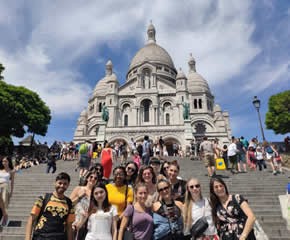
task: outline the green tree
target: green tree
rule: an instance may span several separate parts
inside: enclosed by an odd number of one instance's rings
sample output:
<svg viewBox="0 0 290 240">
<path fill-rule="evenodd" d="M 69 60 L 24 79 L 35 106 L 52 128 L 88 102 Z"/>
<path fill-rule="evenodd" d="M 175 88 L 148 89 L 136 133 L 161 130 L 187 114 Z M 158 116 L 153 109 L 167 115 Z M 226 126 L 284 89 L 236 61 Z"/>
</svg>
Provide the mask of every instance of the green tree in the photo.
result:
<svg viewBox="0 0 290 240">
<path fill-rule="evenodd" d="M 4 66 L 0 63 L 0 80 L 3 80 L 3 76 L 1 75 L 4 70 L 5 70 Z"/>
<path fill-rule="evenodd" d="M 290 132 L 290 90 L 288 90 L 277 94 L 270 97 L 268 104 L 268 111 L 266 114 L 266 125 L 267 129 L 272 129 L 277 134 L 286 134 Z"/>
<path fill-rule="evenodd" d="M 10 142 L 12 136 L 19 137 L 23 137 L 27 132 L 44 136 L 47 132 L 48 126 L 50 122 L 51 118 L 50 110 L 38 95 L 38 94 L 24 87 L 19 87 L 8 84 L 3 81 L 0 81 L 0 149 L 3 149 L 3 145 L 5 145 Z M 0 74 L 1 76 L 1 69 Z"/>
</svg>

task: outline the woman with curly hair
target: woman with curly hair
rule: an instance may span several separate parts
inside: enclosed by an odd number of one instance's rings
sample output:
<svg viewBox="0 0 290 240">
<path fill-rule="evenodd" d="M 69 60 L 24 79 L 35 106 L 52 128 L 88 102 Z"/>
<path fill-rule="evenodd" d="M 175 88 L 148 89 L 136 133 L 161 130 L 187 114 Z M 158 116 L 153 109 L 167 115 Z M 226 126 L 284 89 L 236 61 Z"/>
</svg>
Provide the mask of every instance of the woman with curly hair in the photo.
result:
<svg viewBox="0 0 290 240">
<path fill-rule="evenodd" d="M 73 226 L 79 226 L 79 222 L 80 222 L 82 217 L 88 210 L 90 203 L 91 195 L 93 187 L 96 185 L 98 179 L 97 174 L 96 172 L 90 171 L 88 171 L 85 180 L 85 186 L 78 186 L 74 188 L 70 196 L 70 198 L 75 206 L 75 220 L 73 224 Z M 86 232 L 87 232 L 85 227 L 77 227 L 79 228 L 75 228 L 75 238 L 76 240 L 80 240 L 84 239 Z"/>
<path fill-rule="evenodd" d="M 113 171 L 113 182 L 106 185 L 106 186 L 108 193 L 109 202 L 117 207 L 118 216 L 121 216 L 124 210 L 126 209 L 127 205 L 133 202 L 133 189 L 129 186 L 127 185 L 126 176 L 126 171 L 125 167 L 121 166 L 117 166 Z"/>
</svg>

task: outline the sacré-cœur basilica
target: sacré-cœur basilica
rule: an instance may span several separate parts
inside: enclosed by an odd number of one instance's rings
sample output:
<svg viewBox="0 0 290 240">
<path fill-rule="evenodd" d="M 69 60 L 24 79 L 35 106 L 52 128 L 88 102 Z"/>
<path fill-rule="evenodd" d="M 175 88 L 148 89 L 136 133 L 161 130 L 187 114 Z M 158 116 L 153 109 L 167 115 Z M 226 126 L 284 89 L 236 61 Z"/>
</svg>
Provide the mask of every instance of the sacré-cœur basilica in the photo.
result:
<svg viewBox="0 0 290 240">
<path fill-rule="evenodd" d="M 82 142 L 86 140 L 102 142 L 106 140 L 112 143 L 119 140 L 129 142 L 132 137 L 136 141 L 143 141 L 144 135 L 148 135 L 151 140 L 156 141 L 161 135 L 170 154 L 174 142 L 183 147 L 190 146 L 192 141 L 200 141 L 205 134 L 210 139 L 219 139 L 220 144 L 230 143 L 231 131 L 228 112 L 223 111 L 219 105 L 215 104 L 214 99 L 207 82 L 196 70 L 196 61 L 191 55 L 188 61 L 189 71 L 186 75 L 181 70 L 177 71 L 173 61 L 167 51 L 156 43 L 156 29 L 151 23 L 147 30 L 147 41 L 144 47 L 137 52 L 131 62 L 126 77 L 126 82 L 120 86 L 117 76 L 113 73 L 113 65 L 111 61 L 107 61 L 105 77 L 98 81 L 91 97 L 88 102 L 87 109 L 81 112 L 74 135 L 74 142 Z"/>
</svg>

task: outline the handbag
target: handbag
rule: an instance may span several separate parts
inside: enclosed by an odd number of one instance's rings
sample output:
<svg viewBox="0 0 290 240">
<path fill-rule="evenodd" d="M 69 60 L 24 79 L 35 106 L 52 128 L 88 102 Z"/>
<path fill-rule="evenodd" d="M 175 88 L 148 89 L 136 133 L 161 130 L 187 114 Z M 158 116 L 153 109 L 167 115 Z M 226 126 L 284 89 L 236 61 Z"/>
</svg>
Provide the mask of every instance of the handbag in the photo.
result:
<svg viewBox="0 0 290 240">
<path fill-rule="evenodd" d="M 133 222 L 134 210 L 134 206 L 132 205 L 133 210 L 132 215 L 130 219 L 130 223 L 128 227 L 125 230 L 123 236 L 123 240 L 134 240 L 134 236 L 132 232 L 133 226 Z"/>
<path fill-rule="evenodd" d="M 194 240 L 195 239 L 199 237 L 205 232 L 208 227 L 209 226 L 205 216 L 204 216 L 205 214 L 205 201 L 204 199 L 203 216 L 203 217 L 199 218 L 192 226 L 190 230 L 191 234 Z"/>
<path fill-rule="evenodd" d="M 197 220 L 195 224 L 192 226 L 190 231 L 192 236 L 194 239 L 200 237 L 205 231 L 208 227 L 209 226 L 207 221 L 206 218 L 207 217 L 201 217 L 201 218 Z"/>
</svg>

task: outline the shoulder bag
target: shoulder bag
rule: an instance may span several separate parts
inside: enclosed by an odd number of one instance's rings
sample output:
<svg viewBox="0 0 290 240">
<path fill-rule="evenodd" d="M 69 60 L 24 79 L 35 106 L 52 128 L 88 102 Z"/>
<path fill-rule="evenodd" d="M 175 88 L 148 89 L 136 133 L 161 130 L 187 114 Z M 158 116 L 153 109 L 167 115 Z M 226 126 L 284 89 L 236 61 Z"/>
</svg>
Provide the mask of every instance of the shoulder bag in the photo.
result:
<svg viewBox="0 0 290 240">
<path fill-rule="evenodd" d="M 205 201 L 204 199 L 203 216 L 196 221 L 192 226 L 190 231 L 193 239 L 195 239 L 199 237 L 205 232 L 208 227 L 209 226 L 205 216 Z"/>
<path fill-rule="evenodd" d="M 130 221 L 128 225 L 129 225 L 125 230 L 123 236 L 123 240 L 134 240 L 134 236 L 132 232 L 133 228 L 133 222 L 134 210 L 134 206 L 132 205 L 133 210 L 132 215 L 130 218 Z"/>
</svg>

